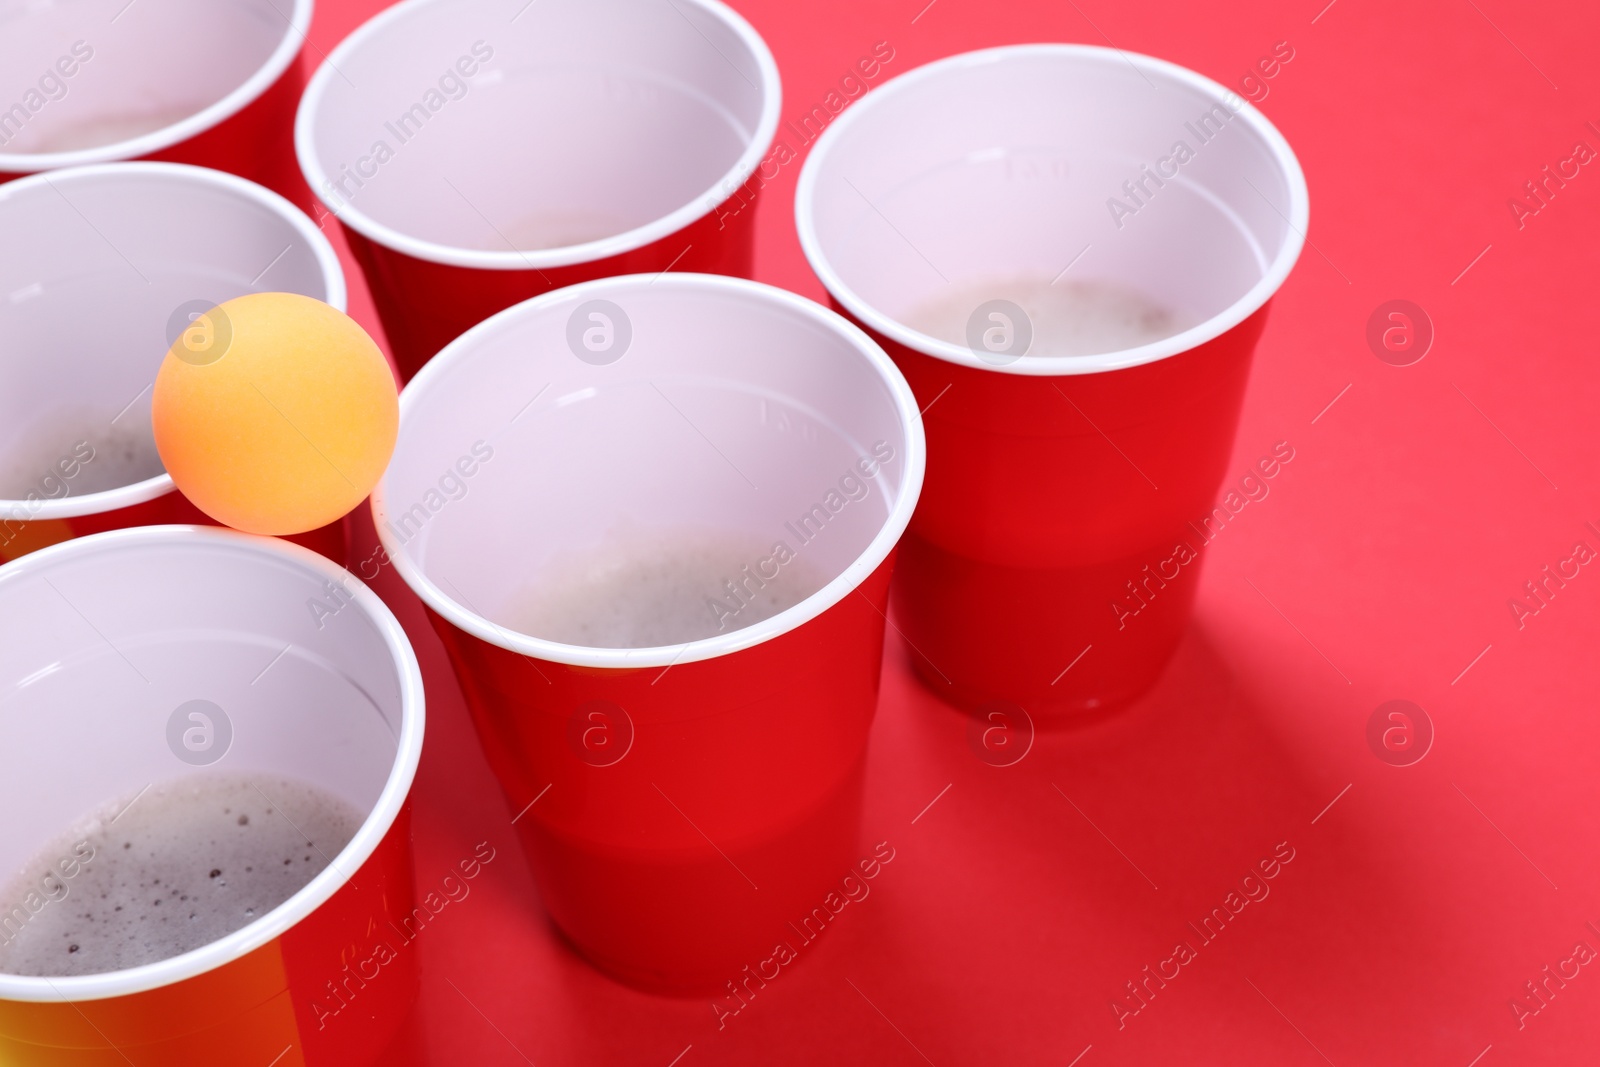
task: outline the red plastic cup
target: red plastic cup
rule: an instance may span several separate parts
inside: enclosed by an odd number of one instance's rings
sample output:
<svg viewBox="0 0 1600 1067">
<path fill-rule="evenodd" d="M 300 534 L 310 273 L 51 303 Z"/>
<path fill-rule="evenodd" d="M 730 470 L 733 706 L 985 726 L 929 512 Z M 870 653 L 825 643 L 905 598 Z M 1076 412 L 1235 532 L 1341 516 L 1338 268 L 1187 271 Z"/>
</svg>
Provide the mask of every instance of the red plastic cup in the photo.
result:
<svg viewBox="0 0 1600 1067">
<path fill-rule="evenodd" d="M 137 162 L 100 165 L 39 174 L 0 186 L 0 290 L 10 298 L 0 304 L 0 377 L 7 385 L 0 393 L 0 562 L 75 536 L 136 525 L 211 521 L 177 490 L 159 462 L 150 430 L 151 386 L 167 350 L 197 312 L 252 291 L 288 291 L 313 296 L 343 310 L 347 293 L 337 254 L 311 220 L 274 192 L 230 174 L 185 165 Z M 345 534 L 342 520 L 292 539 L 342 562 Z"/>
<path fill-rule="evenodd" d="M 721 276 L 672 274 L 599 280 L 541 296 L 491 318 L 447 347 L 404 389 L 396 454 L 372 501 L 386 556 L 430 610 L 520 832 L 550 917 L 588 959 L 624 982 L 663 992 L 719 990 L 771 951 L 856 865 L 862 763 L 877 696 L 892 552 L 913 509 L 923 473 L 923 441 L 915 403 L 901 375 L 867 335 L 826 309 L 780 289 Z M 618 605 L 640 588 L 604 574 L 665 565 L 710 540 L 737 539 L 716 565 L 726 570 L 723 607 L 672 600 L 715 624 L 681 644 L 602 648 L 553 640 L 550 616 L 530 624 L 528 612 L 563 603 Z M 737 616 L 772 581 L 805 598 L 743 629 Z M 555 590 L 579 575 L 576 593 Z"/>
<path fill-rule="evenodd" d="M 182 162 L 227 170 L 269 186 L 309 212 L 312 201 L 292 159 L 293 113 L 305 81 L 298 58 L 312 19 L 312 0 L 245 0 L 221 4 L 213 0 L 164 0 L 160 3 L 129 3 L 125 0 L 77 0 L 71 4 L 18 4 L 5 15 L 0 51 L 0 181 L 39 171 L 136 159 Z"/>
<path fill-rule="evenodd" d="M 771 145 L 779 117 L 781 89 L 777 68 L 763 40 L 742 17 L 715 0 L 407 0 L 372 18 L 338 46 L 308 84 L 297 120 L 296 147 L 307 183 L 342 224 L 367 279 L 401 373 L 407 380 L 444 345 L 487 316 L 548 290 L 600 277 L 671 269 L 749 276 L 752 270 L 754 190 L 740 190 Z"/>
<path fill-rule="evenodd" d="M 999 702 L 1031 713 L 1075 713 L 1123 705 L 1153 684 L 1187 626 L 1216 496 L 1229 462 L 1250 362 L 1272 296 L 1298 258 L 1309 213 L 1304 177 L 1286 141 L 1258 111 L 1217 83 L 1167 62 L 1115 50 L 1075 45 L 1025 45 L 969 53 L 929 64 L 881 86 L 832 123 L 813 147 L 797 187 L 796 217 L 803 250 L 834 301 L 882 344 L 907 376 L 925 413 L 930 456 L 928 481 L 904 545 L 894 590 L 897 619 L 916 651 L 916 668 L 930 687 L 970 710 Z"/>
<path fill-rule="evenodd" d="M 417 988 L 417 951 L 404 938 L 413 902 L 408 796 L 424 737 L 424 696 L 419 667 L 403 629 L 380 599 L 347 572 L 315 553 L 286 542 L 207 527 L 169 526 L 115 531 L 54 546 L 0 569 L 0 685 L 9 693 L 1 719 L 0 870 L 18 871 L 85 815 L 153 784 L 206 773 L 256 772 L 300 779 L 346 800 L 366 815 L 354 838 L 298 893 L 240 930 L 182 955 L 119 971 L 73 977 L 0 976 L 0 1061 L 18 1067 L 125 1067 L 128 1062 L 176 1067 L 276 1063 L 336 1067 L 372 1063 L 399 1027 Z M 0 915 L 0 931 L 11 937 L 46 908 L 71 907 L 73 868 L 65 868 L 54 892 Z M 336 611 L 308 611 L 311 602 L 333 602 Z"/>
</svg>

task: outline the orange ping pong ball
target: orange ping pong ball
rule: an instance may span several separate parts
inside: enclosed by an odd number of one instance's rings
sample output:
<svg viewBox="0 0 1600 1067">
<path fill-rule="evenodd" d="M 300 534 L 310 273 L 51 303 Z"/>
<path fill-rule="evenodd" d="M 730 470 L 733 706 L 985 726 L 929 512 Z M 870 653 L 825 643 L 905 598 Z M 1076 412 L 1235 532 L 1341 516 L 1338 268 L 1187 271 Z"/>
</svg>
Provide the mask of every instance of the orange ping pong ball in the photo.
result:
<svg viewBox="0 0 1600 1067">
<path fill-rule="evenodd" d="M 349 317 L 318 299 L 291 293 L 256 293 L 235 298 L 193 318 L 170 349 L 158 373 L 153 390 L 153 430 L 160 457 L 179 490 L 212 519 L 248 533 L 282 535 L 306 532 L 339 519 L 367 497 L 389 463 L 398 432 L 398 397 L 389 366 L 372 338 Z"/>
</svg>

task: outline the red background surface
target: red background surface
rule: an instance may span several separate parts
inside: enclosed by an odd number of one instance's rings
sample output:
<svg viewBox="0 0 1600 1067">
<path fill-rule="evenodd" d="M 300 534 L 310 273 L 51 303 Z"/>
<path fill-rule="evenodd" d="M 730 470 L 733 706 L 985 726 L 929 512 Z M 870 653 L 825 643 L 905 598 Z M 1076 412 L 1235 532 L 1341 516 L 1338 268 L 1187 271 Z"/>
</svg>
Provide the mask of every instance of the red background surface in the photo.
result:
<svg viewBox="0 0 1600 1067">
<path fill-rule="evenodd" d="M 1284 440 L 1297 456 L 1204 553 L 1197 618 L 1155 693 L 1116 720 L 1039 739 L 1020 764 L 998 769 L 976 758 L 963 719 L 911 680 L 905 646 L 891 634 L 872 748 L 862 854 L 886 839 L 897 857 L 821 938 L 720 1029 L 708 1001 L 659 999 L 620 987 L 584 965 L 548 926 L 446 660 L 415 599 L 387 569 L 375 584 L 407 626 L 422 658 L 429 699 L 428 742 L 416 788 L 417 880 L 422 893 L 485 839 L 499 858 L 419 936 L 424 988 L 393 1064 L 1082 1064 L 1568 1064 L 1595 1061 L 1600 1031 L 1600 966 L 1585 966 L 1520 1026 L 1508 1002 L 1583 941 L 1600 950 L 1600 890 L 1595 639 L 1600 629 L 1600 566 L 1586 566 L 1521 628 L 1507 601 L 1581 540 L 1600 551 L 1600 454 L 1592 444 L 1600 167 L 1587 165 L 1520 227 L 1506 201 L 1581 140 L 1600 150 L 1600 19 L 1592 6 L 1515 5 L 1504 0 L 1173 3 L 816 0 L 738 0 L 781 65 L 786 120 L 808 113 L 881 40 L 896 53 L 876 83 L 941 55 L 1040 39 L 1114 45 L 1171 59 L 1232 86 L 1281 40 L 1295 49 L 1260 105 L 1300 154 L 1312 194 L 1311 242 L 1278 298 L 1255 364 L 1234 461 L 1239 473 Z M 760 212 L 757 277 L 822 300 L 792 230 L 795 161 L 768 188 Z M 1379 362 L 1364 340 L 1368 315 L 1395 297 L 1421 304 L 1437 331 L 1427 358 L 1405 369 Z M 1367 719 L 1390 698 L 1419 703 L 1437 731 L 1428 755 L 1411 767 L 1388 766 L 1367 746 Z M 1212 944 L 1191 929 L 1282 841 L 1296 856 Z M 1198 956 L 1120 1028 L 1110 1001 L 1183 938 Z M 305 61 L 314 62 L 382 3 L 321 0 Z M 353 314 L 376 333 L 370 301 L 349 257 Z"/>
</svg>

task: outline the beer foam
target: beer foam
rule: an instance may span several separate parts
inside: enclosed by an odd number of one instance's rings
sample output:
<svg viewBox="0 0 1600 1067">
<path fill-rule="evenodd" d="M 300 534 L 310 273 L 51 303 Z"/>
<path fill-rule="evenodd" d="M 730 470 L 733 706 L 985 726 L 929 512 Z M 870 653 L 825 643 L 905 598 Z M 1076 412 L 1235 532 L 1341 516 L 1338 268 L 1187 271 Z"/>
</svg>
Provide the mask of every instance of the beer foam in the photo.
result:
<svg viewBox="0 0 1600 1067">
<path fill-rule="evenodd" d="M 351 804 L 303 781 L 268 774 L 207 772 L 155 785 L 95 810 L 40 852 L 0 890 L 0 973 L 51 977 L 96 974 L 156 962 L 199 948 L 252 923 L 286 901 L 328 865 L 359 830 L 364 815 Z"/>
<path fill-rule="evenodd" d="M 544 568 L 541 579 L 528 587 L 504 622 L 508 628 L 543 639 L 593 648 L 633 648 L 667 646 L 708 638 L 747 627 L 790 608 L 825 585 L 829 577 L 786 545 L 782 553 L 760 538 L 687 533 L 655 537 L 632 531 L 612 534 L 604 543 L 587 550 L 559 554 Z"/>
<path fill-rule="evenodd" d="M 1032 341 L 1025 355 L 1036 357 L 1091 355 L 1119 351 L 1158 341 L 1188 328 L 1176 313 L 1130 286 L 1105 280 L 1062 280 L 1054 283 L 1041 277 L 1018 277 L 953 287 L 907 314 L 902 321 L 913 329 L 943 341 L 968 347 L 968 322 L 978 307 L 991 300 L 1007 300 L 1021 307 L 1031 321 Z"/>
</svg>

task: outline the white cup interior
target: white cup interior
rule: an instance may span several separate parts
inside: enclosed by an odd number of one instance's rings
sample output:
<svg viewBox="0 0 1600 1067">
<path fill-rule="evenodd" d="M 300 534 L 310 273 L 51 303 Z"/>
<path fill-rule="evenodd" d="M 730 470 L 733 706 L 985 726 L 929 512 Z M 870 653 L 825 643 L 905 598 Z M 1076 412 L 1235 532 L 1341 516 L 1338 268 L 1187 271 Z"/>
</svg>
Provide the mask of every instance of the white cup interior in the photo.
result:
<svg viewBox="0 0 1600 1067">
<path fill-rule="evenodd" d="M 17 870 L 93 810 L 150 785 L 205 772 L 259 772 L 302 780 L 350 803 L 369 819 L 356 838 L 306 890 L 257 924 L 292 906 L 307 912 L 358 867 L 382 836 L 409 787 L 422 737 L 420 676 L 405 636 L 382 602 L 348 573 L 298 545 L 210 528 L 171 526 L 112 531 L 53 546 L 0 568 L 0 617 L 28 622 L 9 628 L 0 648 L 0 811 L 0 873 Z M 169 718 L 192 699 L 213 702 L 231 723 L 231 742 L 217 761 L 199 767 L 177 757 L 169 739 Z M 40 993 L 43 980 L 0 976 L 0 997 Z M 310 603 L 337 604 L 329 585 L 344 590 L 338 611 L 315 612 Z M 63 979 L 82 988 L 113 977 Z M 179 966 L 192 953 L 139 970 Z"/>
<path fill-rule="evenodd" d="M 0 171 L 28 171 L 142 155 L 193 135 L 260 94 L 295 57 L 310 19 L 310 1 L 260 0 L 164 0 L 154 3 L 119 0 L 58 0 L 48 3 L 8 0 L 0 5 Z"/>
<path fill-rule="evenodd" d="M 172 316 L 190 302 L 216 303 L 255 291 L 296 291 L 344 308 L 345 290 L 337 255 L 309 219 L 278 195 L 242 179 L 210 170 L 174 164 L 118 163 L 35 175 L 0 186 L 0 338 L 0 508 L 30 518 L 60 517 L 126 506 L 170 489 L 150 432 L 150 388 L 169 346 Z"/>
<path fill-rule="evenodd" d="M 798 625 L 849 593 L 889 552 L 907 522 L 921 484 L 924 442 L 914 400 L 898 370 L 866 335 L 826 309 L 773 287 L 718 276 L 669 274 L 608 279 L 563 289 L 517 306 L 470 330 L 429 363 L 402 395 L 400 440 L 388 471 L 372 500 L 386 549 L 415 589 L 456 624 L 490 641 L 555 660 L 603 665 L 687 662 L 748 645 Z M 726 578 L 739 581 L 741 560 L 755 569 L 776 543 L 785 543 L 816 588 L 806 600 L 762 622 L 673 648 L 582 648 L 519 630 L 544 593 L 601 553 L 609 560 L 649 561 L 667 558 L 689 541 L 708 537 L 750 546 L 730 561 Z M 632 338 L 616 362 L 593 366 L 573 353 L 570 322 L 587 327 L 598 299 L 625 314 Z"/>
<path fill-rule="evenodd" d="M 309 84 L 297 125 L 297 148 L 309 183 L 344 222 L 386 244 L 425 258 L 492 267 L 555 266 L 550 249 L 590 246 L 563 261 L 609 255 L 666 235 L 727 196 L 754 167 L 776 127 L 779 91 L 775 65 L 765 45 L 744 20 L 715 0 L 408 0 L 375 17 L 338 47 Z"/>
<path fill-rule="evenodd" d="M 1298 253 L 1307 214 L 1304 180 L 1285 142 L 1258 111 L 1214 82 L 1169 63 L 1108 49 L 1070 45 L 1032 45 L 975 52 L 930 64 L 877 88 L 828 128 L 808 160 L 798 191 L 797 216 L 807 255 L 832 292 L 857 315 L 905 344 L 957 361 L 978 364 L 966 338 L 934 335 L 915 327 L 929 307 L 949 303 L 948 320 L 957 334 L 979 303 L 1018 292 L 1063 291 L 1134 293 L 1169 313 L 1169 337 L 1112 360 L 1026 359 L 1004 368 L 1019 373 L 1070 373 L 1140 362 L 1187 348 L 1243 318 L 1269 296 Z"/>
</svg>

